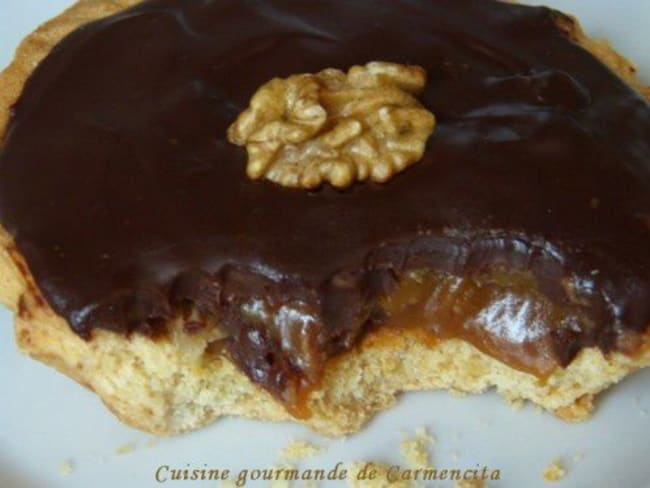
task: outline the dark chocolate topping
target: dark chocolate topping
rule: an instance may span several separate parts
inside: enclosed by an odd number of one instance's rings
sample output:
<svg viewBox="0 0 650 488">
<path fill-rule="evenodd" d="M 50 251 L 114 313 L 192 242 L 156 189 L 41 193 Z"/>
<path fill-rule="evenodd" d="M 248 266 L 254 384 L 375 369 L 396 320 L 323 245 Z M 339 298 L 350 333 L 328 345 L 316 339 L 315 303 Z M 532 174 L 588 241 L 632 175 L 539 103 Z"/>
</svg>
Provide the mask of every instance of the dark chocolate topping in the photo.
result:
<svg viewBox="0 0 650 488">
<path fill-rule="evenodd" d="M 47 301 L 84 337 L 96 326 L 126 332 L 153 332 L 185 302 L 195 303 L 203 314 L 216 316 L 231 331 L 230 353 L 252 378 L 277 392 L 286 391 L 291 370 L 311 380 L 326 356 L 351 347 L 368 322 L 383 320 L 376 301 L 391 290 L 405 269 L 427 268 L 466 277 L 496 268 L 533 274 L 542 293 L 559 306 L 577 302 L 591 327 L 549 330 L 559 362 L 566 364 L 580 347 L 595 344 L 609 351 L 623 332 L 645 330 L 650 321 L 650 109 L 646 101 L 573 40 L 564 27 L 571 21 L 556 11 L 480 0 L 257 0 L 154 0 L 83 27 L 64 39 L 32 74 L 17 105 L 0 154 L 0 222 L 14 237 Z M 420 65 L 428 71 L 428 85 L 421 99 L 439 122 L 422 161 L 384 185 L 358 184 L 342 192 L 327 186 L 309 193 L 246 178 L 246 150 L 227 143 L 226 132 L 258 87 L 272 78 L 378 61 Z"/>
</svg>

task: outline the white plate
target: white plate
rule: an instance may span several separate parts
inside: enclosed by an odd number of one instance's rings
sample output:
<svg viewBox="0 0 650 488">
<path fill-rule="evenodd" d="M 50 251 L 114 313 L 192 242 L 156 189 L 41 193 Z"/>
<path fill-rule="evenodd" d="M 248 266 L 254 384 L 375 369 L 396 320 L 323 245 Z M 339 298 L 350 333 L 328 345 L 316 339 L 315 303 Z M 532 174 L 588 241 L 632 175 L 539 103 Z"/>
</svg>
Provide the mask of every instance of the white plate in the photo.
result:
<svg viewBox="0 0 650 488">
<path fill-rule="evenodd" d="M 500 470 L 502 481 L 490 486 L 521 487 L 549 486 L 542 479 L 542 470 L 554 459 L 562 457 L 569 473 L 556 487 L 634 488 L 650 486 L 650 463 L 647 459 L 650 435 L 650 371 L 639 373 L 601 396 L 596 416 L 587 422 L 570 426 L 529 407 L 515 413 L 495 393 L 461 399 L 439 392 L 404 395 L 396 408 L 377 417 L 363 432 L 344 440 L 327 441 L 296 425 L 259 423 L 234 419 L 223 420 L 197 433 L 159 441 L 155 447 L 146 447 L 151 437 L 120 424 L 93 394 L 51 369 L 18 354 L 13 341 L 10 313 L 0 310 L 0 474 L 0 488 L 39 487 L 137 487 L 158 486 L 153 475 L 159 465 L 228 468 L 233 472 L 246 468 L 262 468 L 277 465 L 277 452 L 292 438 L 310 439 L 329 447 L 326 454 L 303 463 L 303 467 L 330 467 L 340 461 L 373 460 L 400 463 L 399 442 L 416 428 L 428 424 L 438 440 L 431 450 L 436 467 L 461 467 L 486 466 Z M 643 0 L 549 0 L 545 3 L 578 14 L 590 35 L 607 36 L 619 50 L 638 62 L 644 79 L 650 80 L 650 52 L 646 30 L 650 24 L 650 2 Z M 0 0 L 0 67 L 7 64 L 18 41 L 38 25 L 73 2 L 69 0 Z M 165 483 L 169 486 L 217 487 L 217 482 Z M 73 472 L 65 477 L 59 472 L 60 465 L 68 460 L 74 464 Z M 134 442 L 134 451 L 118 456 L 116 448 Z M 430 486 L 450 486 L 450 482 L 441 482 Z"/>
</svg>

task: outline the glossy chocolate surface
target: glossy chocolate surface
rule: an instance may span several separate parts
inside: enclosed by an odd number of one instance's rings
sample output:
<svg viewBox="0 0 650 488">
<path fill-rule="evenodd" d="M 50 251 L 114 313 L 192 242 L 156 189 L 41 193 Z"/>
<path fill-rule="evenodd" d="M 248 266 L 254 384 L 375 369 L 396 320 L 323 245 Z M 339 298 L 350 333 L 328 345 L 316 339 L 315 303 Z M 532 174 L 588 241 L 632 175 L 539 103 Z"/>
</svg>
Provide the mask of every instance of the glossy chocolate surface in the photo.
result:
<svg viewBox="0 0 650 488">
<path fill-rule="evenodd" d="M 231 355 L 251 378 L 288 399 L 299 382 L 315 383 L 327 357 L 351 347 L 370 325 L 387 320 L 381 304 L 407 270 L 426 269 L 466 278 L 493 272 L 526 274 L 542 296 L 559 307 L 571 307 L 581 319 L 542 323 L 538 331 L 559 364 L 567 364 L 581 347 L 596 345 L 608 352 L 625 334 L 644 331 L 650 322 L 650 114 L 648 103 L 569 37 L 561 26 L 571 22 L 556 11 L 480 0 L 225 0 L 203 1 L 155 0 L 81 28 L 60 43 L 33 74 L 16 106 L 0 155 L 0 222 L 13 236 L 47 301 L 85 338 L 98 326 L 122 332 L 154 333 L 187 302 L 221 321 L 231 334 L 228 344 Z M 308 193 L 246 178 L 246 151 L 227 142 L 226 131 L 260 85 L 275 77 L 366 63 L 377 60 L 422 65 L 430 77 L 421 101 L 439 120 L 422 161 L 384 185 L 362 183 L 340 192 L 328 186 Z"/>
</svg>

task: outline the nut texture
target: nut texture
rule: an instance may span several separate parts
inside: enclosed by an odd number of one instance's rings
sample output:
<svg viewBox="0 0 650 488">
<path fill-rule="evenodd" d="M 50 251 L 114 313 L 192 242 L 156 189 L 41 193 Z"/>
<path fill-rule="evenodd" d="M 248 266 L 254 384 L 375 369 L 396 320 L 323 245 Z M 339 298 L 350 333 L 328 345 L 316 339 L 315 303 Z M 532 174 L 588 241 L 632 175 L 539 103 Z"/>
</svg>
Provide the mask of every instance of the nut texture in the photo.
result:
<svg viewBox="0 0 650 488">
<path fill-rule="evenodd" d="M 381 62 L 372 62 L 364 66 L 354 66 L 347 73 L 334 69 L 327 69 L 316 74 L 302 74 L 283 79 L 274 79 L 264 85 L 254 94 L 249 106 L 228 129 L 229 142 L 247 147 L 248 157 L 247 175 L 253 179 L 264 178 L 287 187 L 314 189 L 326 182 L 342 189 L 358 181 L 386 182 L 393 176 L 421 159 L 427 142 L 435 127 L 435 117 L 414 97 L 424 89 L 426 82 L 426 72 L 420 67 Z"/>
</svg>

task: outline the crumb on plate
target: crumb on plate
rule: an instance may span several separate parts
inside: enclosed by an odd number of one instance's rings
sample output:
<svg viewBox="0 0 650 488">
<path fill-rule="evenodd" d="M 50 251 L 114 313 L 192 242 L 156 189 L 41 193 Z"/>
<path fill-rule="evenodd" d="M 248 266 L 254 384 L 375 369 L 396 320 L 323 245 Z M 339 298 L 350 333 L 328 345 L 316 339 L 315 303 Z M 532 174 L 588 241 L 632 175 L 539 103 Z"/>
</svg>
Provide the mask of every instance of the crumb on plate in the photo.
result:
<svg viewBox="0 0 650 488">
<path fill-rule="evenodd" d="M 433 436 L 429 433 L 427 429 L 423 427 L 416 430 L 414 438 L 405 440 L 400 443 L 400 449 L 401 455 L 404 461 L 409 467 L 416 468 L 426 468 L 431 466 L 430 456 L 428 450 L 428 445 L 434 442 Z"/>
<path fill-rule="evenodd" d="M 279 457 L 285 460 L 298 461 L 317 456 L 326 452 L 326 448 L 312 444 L 310 442 L 302 440 L 293 440 L 279 452 Z"/>
<path fill-rule="evenodd" d="M 74 464 L 73 462 L 69 460 L 64 460 L 59 466 L 59 471 L 62 476 L 67 476 L 71 474 L 74 470 Z"/>
<path fill-rule="evenodd" d="M 543 473 L 544 478 L 546 481 L 553 482 L 560 481 L 566 475 L 566 471 L 561 461 L 559 460 L 555 460 L 548 466 L 546 468 Z"/>
<path fill-rule="evenodd" d="M 122 445 L 115 449 L 115 454 L 120 455 L 124 455 L 128 454 L 132 452 L 136 449 L 136 444 L 135 442 L 131 442 L 126 444 Z"/>
<path fill-rule="evenodd" d="M 390 480 L 388 474 L 391 466 L 387 464 L 376 462 L 359 461 L 348 464 L 348 486 L 352 488 L 411 488 L 415 485 L 411 482 L 406 480 Z"/>
</svg>

